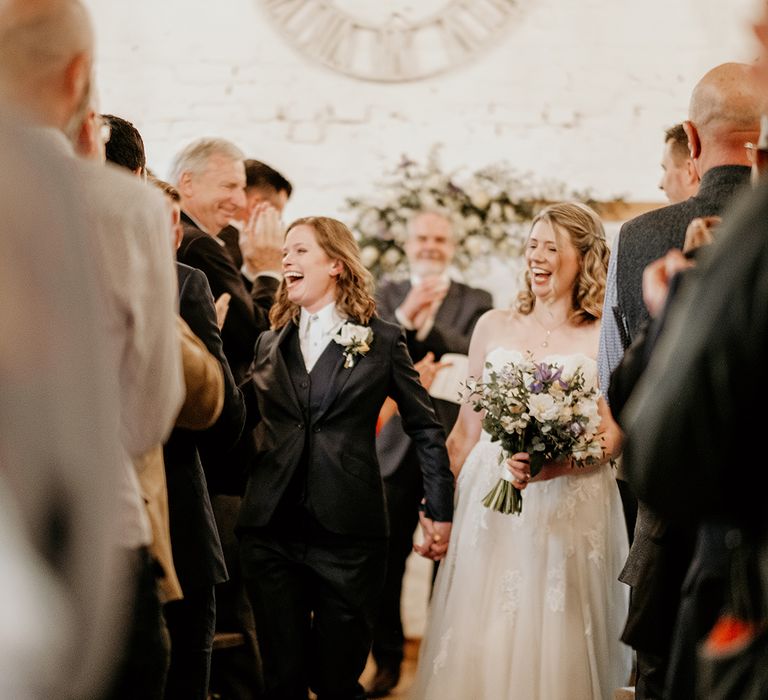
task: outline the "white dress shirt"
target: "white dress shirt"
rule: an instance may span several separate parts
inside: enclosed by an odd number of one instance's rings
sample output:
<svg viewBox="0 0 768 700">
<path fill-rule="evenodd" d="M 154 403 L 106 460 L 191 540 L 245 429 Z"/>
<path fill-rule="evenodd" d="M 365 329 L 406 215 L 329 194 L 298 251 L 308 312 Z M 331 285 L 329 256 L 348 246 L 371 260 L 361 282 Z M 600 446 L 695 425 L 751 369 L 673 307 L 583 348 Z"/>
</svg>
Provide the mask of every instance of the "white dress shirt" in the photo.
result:
<svg viewBox="0 0 768 700">
<path fill-rule="evenodd" d="M 311 372 L 316 362 L 336 333 L 347 319 L 338 312 L 334 301 L 312 315 L 304 308 L 302 308 L 299 324 L 299 337 L 301 350 L 307 372 Z"/>
</svg>

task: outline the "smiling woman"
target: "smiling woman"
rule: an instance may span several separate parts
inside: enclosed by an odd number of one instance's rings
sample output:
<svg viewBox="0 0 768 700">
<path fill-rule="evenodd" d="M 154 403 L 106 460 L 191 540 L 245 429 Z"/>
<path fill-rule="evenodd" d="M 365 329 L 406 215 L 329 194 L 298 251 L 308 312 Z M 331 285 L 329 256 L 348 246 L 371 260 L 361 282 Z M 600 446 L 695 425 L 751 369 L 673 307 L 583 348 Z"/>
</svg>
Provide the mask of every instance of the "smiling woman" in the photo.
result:
<svg viewBox="0 0 768 700">
<path fill-rule="evenodd" d="M 267 686 L 275 697 L 306 697 L 308 687 L 320 697 L 361 697 L 360 680 L 371 644 L 373 620 L 384 579 L 388 528 L 382 484 L 374 443 L 379 412 L 387 396 L 395 398 L 411 439 L 416 443 L 422 469 L 426 510 L 423 518 L 424 542 L 416 546 L 422 555 L 434 560 L 444 557 L 450 534 L 454 482 L 449 470 L 443 432 L 409 355 L 400 328 L 376 317 L 369 272 L 363 267 L 353 235 L 343 223 L 326 217 L 308 217 L 293 222 L 288 228 L 283 249 L 283 280 L 270 315 L 272 329 L 259 335 L 248 379 L 242 386 L 260 447 L 251 470 L 238 524 L 243 570 L 255 617 Z"/>
</svg>

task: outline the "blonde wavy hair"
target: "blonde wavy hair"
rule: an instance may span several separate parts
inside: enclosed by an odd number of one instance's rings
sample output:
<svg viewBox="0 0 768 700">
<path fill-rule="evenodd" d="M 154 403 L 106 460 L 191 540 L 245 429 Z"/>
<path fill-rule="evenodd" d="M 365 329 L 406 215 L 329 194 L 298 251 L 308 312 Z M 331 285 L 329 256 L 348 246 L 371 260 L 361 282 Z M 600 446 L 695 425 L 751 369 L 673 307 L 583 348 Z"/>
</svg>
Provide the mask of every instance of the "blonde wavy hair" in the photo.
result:
<svg viewBox="0 0 768 700">
<path fill-rule="evenodd" d="M 602 222 L 596 212 L 587 205 L 576 202 L 562 202 L 546 206 L 534 219 L 530 229 L 540 220 L 550 224 L 558 237 L 566 235 L 579 254 L 580 262 L 580 270 L 573 287 L 571 320 L 578 324 L 590 322 L 601 318 L 606 285 L 609 251 Z M 517 295 L 516 306 L 517 311 L 525 315 L 530 314 L 534 307 L 536 298 L 531 289 L 530 272 L 527 268 L 525 274 L 525 288 Z"/>
<path fill-rule="evenodd" d="M 370 273 L 360 261 L 359 248 L 352 233 L 345 224 L 333 218 L 317 216 L 296 219 L 287 227 L 286 236 L 295 227 L 305 225 L 313 228 L 317 243 L 329 258 L 341 262 L 342 269 L 336 280 L 336 304 L 339 312 L 358 324 L 368 324 L 375 311 L 375 301 L 372 295 L 373 279 Z M 298 323 L 301 307 L 288 299 L 285 279 L 278 288 L 275 301 L 270 312 L 271 329 L 278 330 L 290 322 Z"/>
</svg>

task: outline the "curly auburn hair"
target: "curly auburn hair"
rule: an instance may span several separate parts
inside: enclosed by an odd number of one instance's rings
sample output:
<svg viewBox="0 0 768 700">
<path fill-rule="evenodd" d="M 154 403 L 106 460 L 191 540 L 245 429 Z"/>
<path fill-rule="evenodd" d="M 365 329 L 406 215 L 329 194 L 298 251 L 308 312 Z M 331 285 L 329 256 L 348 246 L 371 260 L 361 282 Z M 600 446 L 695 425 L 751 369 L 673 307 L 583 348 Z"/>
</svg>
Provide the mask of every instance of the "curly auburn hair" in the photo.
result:
<svg viewBox="0 0 768 700">
<path fill-rule="evenodd" d="M 578 324 L 594 321 L 601 318 L 606 284 L 609 253 L 603 225 L 597 213 L 587 205 L 576 202 L 562 202 L 547 206 L 533 219 L 531 230 L 538 221 L 545 221 L 552 226 L 557 236 L 567 235 L 579 254 L 581 266 L 573 288 L 571 304 L 572 308 L 571 320 Z M 516 308 L 520 313 L 526 315 L 531 313 L 535 304 L 536 298 L 531 289 L 530 272 L 526 268 L 525 275 L 525 288 L 517 295 Z"/>
<path fill-rule="evenodd" d="M 359 248 L 352 233 L 345 224 L 333 218 L 317 216 L 296 219 L 287 227 L 286 236 L 294 228 L 301 225 L 311 226 L 314 231 L 317 243 L 329 258 L 341 262 L 342 269 L 336 280 L 336 304 L 339 312 L 348 316 L 350 320 L 363 325 L 367 324 L 375 313 L 375 301 L 372 295 L 373 279 L 370 273 L 360 261 Z M 270 322 L 273 330 L 278 330 L 290 322 L 298 323 L 301 307 L 288 299 L 285 279 L 278 288 L 275 300 L 270 312 Z"/>
</svg>

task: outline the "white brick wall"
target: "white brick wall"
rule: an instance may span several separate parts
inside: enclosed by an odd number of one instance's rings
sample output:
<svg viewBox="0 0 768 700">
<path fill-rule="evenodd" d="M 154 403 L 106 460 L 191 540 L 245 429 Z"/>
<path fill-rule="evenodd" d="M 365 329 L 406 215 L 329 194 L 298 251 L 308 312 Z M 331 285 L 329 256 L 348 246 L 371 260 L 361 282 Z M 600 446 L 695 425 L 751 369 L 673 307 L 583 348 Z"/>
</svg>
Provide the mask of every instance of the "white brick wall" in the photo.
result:
<svg viewBox="0 0 768 700">
<path fill-rule="evenodd" d="M 150 166 L 163 177 L 174 152 L 193 137 L 216 134 L 236 141 L 250 156 L 264 160 L 284 172 L 297 188 L 285 215 L 289 218 L 312 213 L 343 216 L 343 197 L 370 191 L 380 173 L 392 167 L 402 153 L 421 160 L 436 141 L 442 144 L 445 167 L 478 167 L 504 158 L 517 169 L 563 180 L 569 187 L 591 189 L 600 196 L 622 195 L 635 200 L 661 200 L 657 187 L 662 130 L 685 116 L 690 89 L 707 69 L 725 60 L 748 60 L 754 52 L 746 21 L 754 0 L 520 0 L 520 16 L 504 40 L 467 65 L 432 79 L 396 85 L 361 82 L 311 63 L 285 42 L 271 25 L 258 0 L 87 0 L 95 19 L 98 42 L 97 74 L 102 109 L 135 121 L 146 141 Z"/>
</svg>

